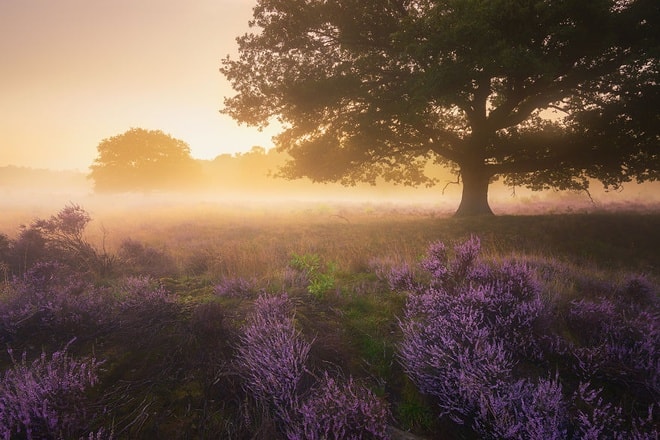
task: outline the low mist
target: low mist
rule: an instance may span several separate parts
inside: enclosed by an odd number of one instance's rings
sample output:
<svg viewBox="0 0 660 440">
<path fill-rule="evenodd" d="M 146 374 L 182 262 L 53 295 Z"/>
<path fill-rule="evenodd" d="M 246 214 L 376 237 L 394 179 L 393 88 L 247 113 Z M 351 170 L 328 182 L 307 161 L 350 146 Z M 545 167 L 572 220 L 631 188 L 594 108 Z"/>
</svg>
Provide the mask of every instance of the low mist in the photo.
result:
<svg viewBox="0 0 660 440">
<path fill-rule="evenodd" d="M 41 170 L 12 167 L 0 168 L 0 189 L 1 203 L 0 231 L 12 235 L 20 224 L 28 223 L 34 218 L 47 216 L 71 203 L 81 205 L 99 221 L 136 215 L 143 219 L 165 216 L 183 217 L 201 215 L 209 211 L 248 215 L 257 213 L 263 215 L 307 213 L 316 212 L 320 215 L 333 216 L 340 221 L 350 221 L 350 215 L 379 215 L 388 214 L 448 217 L 454 213 L 460 201 L 461 185 L 451 182 L 449 175 L 433 188 L 411 188 L 385 183 L 374 186 L 362 184 L 347 188 L 338 184 L 315 184 L 304 180 L 291 181 L 270 177 L 255 180 L 251 183 L 245 179 L 236 179 L 233 185 L 221 184 L 194 191 L 160 191 L 95 194 L 92 182 L 82 172 Z M 627 183 L 620 191 L 604 191 L 600 182 L 593 182 L 589 192 L 555 191 L 534 192 L 525 188 L 506 187 L 500 181 L 490 185 L 489 194 L 490 204 L 496 215 L 527 215 L 600 212 L 606 210 L 645 212 L 660 211 L 660 182 L 641 184 Z"/>
</svg>

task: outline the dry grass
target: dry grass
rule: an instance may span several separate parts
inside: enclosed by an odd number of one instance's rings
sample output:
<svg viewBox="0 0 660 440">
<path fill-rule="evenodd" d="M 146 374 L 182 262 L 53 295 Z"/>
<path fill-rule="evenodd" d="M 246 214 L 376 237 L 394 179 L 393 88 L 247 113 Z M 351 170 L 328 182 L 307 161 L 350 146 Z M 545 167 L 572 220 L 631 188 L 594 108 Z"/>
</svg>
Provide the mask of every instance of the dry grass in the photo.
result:
<svg viewBox="0 0 660 440">
<path fill-rule="evenodd" d="M 429 243 L 439 240 L 449 243 L 461 241 L 473 234 L 481 238 L 484 252 L 491 257 L 519 254 L 550 257 L 583 265 L 594 265 L 606 269 L 623 269 L 655 274 L 660 264 L 660 213 L 609 212 L 534 216 L 500 216 L 492 218 L 457 219 L 438 214 L 427 206 L 321 205 L 316 204 L 285 207 L 197 206 L 185 207 L 135 208 L 130 211 L 100 214 L 89 228 L 91 241 L 98 243 L 101 239 L 101 224 L 106 232 L 106 244 L 110 250 L 116 249 L 123 240 L 130 238 L 167 252 L 173 256 L 182 274 L 208 276 L 214 279 L 230 276 L 269 278 L 283 271 L 293 254 L 319 254 L 327 261 L 335 261 L 343 273 L 365 272 L 373 259 L 391 259 L 413 263 L 424 253 Z"/>
<path fill-rule="evenodd" d="M 167 253 L 175 262 L 175 272 L 160 280 L 167 289 L 176 294 L 183 314 L 154 327 L 136 315 L 132 327 L 87 343 L 109 360 L 104 403 L 114 406 L 127 435 L 136 438 L 190 438 L 193 431 L 201 438 L 212 438 L 222 430 L 234 432 L 226 438 L 242 438 L 244 431 L 274 433 L 267 417 L 253 414 L 253 424 L 248 427 L 236 425 L 246 411 L 239 384 L 233 375 L 217 379 L 229 362 L 236 334 L 251 306 L 251 297 L 222 297 L 213 294 L 213 286 L 227 277 L 255 280 L 255 290 L 287 291 L 295 303 L 297 323 L 308 338 L 315 341 L 312 349 L 313 365 L 339 370 L 365 379 L 390 402 L 398 426 L 427 434 L 441 432 L 432 408 L 404 376 L 394 354 L 399 333 L 397 323 L 406 299 L 404 293 L 391 291 L 374 273 L 374 267 L 418 262 L 432 241 L 459 242 L 474 234 L 480 237 L 484 256 L 489 259 L 514 258 L 527 260 L 539 272 L 549 297 L 570 300 L 584 293 L 588 283 L 614 283 L 628 272 L 642 272 L 657 280 L 660 275 L 660 212 L 616 212 L 458 219 L 427 205 L 397 205 L 300 203 L 287 205 L 225 205 L 185 202 L 144 206 L 137 202 L 120 207 L 94 206 L 88 209 L 94 219 L 87 232 L 90 241 L 100 246 L 104 239 L 109 252 L 116 252 L 127 238 Z M 337 265 L 336 288 L 319 297 L 308 293 L 300 280 L 292 279 L 290 263 L 292 256 L 315 254 Z M 9 212 L 6 219 L 48 217 L 62 206 L 49 211 Z M 12 235 L 14 230 L 2 224 L 0 231 Z"/>
</svg>

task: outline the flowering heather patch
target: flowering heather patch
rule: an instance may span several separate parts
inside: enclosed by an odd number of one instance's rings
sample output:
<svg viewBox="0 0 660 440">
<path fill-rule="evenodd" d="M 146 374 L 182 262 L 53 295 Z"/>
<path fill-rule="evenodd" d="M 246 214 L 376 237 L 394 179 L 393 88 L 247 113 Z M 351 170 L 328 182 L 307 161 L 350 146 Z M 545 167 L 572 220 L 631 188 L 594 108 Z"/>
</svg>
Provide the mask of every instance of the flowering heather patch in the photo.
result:
<svg viewBox="0 0 660 440">
<path fill-rule="evenodd" d="M 100 363 L 94 359 L 76 360 L 69 356 L 65 349 L 52 354 L 50 358 L 43 352 L 39 358 L 28 364 L 24 353 L 20 362 L 13 359 L 13 367 L 3 373 L 0 382 L 0 436 L 5 439 L 21 436 L 30 439 L 53 438 L 68 438 L 80 429 L 85 415 L 85 392 L 87 388 L 96 384 L 98 380 L 97 373 Z"/>
<path fill-rule="evenodd" d="M 407 262 L 397 263 L 390 261 L 376 258 L 372 258 L 368 264 L 369 268 L 376 276 L 380 281 L 386 283 L 391 290 L 398 291 L 407 291 L 414 290 L 415 286 L 415 275 L 413 270 Z"/>
<path fill-rule="evenodd" d="M 295 327 L 287 295 L 278 296 L 261 296 L 255 301 L 254 310 L 241 336 L 237 356 L 237 364 L 244 377 L 246 387 L 257 400 L 272 404 L 279 418 L 285 421 L 292 419 L 292 411 L 297 410 L 297 389 L 302 377 L 306 370 L 305 365 L 311 344 L 305 341 Z"/>
<path fill-rule="evenodd" d="M 174 303 L 175 298 L 160 284 L 149 276 L 130 276 L 122 279 L 118 288 L 120 293 L 119 300 L 119 308 L 122 310 L 148 310 L 153 311 L 160 310 L 166 304 Z"/>
<path fill-rule="evenodd" d="M 434 280 L 440 283 L 446 281 L 449 275 L 449 261 L 447 248 L 443 242 L 435 242 L 429 245 L 427 255 L 420 265 L 427 273 L 431 275 Z"/>
<path fill-rule="evenodd" d="M 454 257 L 450 267 L 450 271 L 453 278 L 457 281 L 464 279 L 470 279 L 473 272 L 479 268 L 477 261 L 480 253 L 481 247 L 480 239 L 476 236 L 472 236 L 463 243 L 455 244 L 454 251 Z"/>
<path fill-rule="evenodd" d="M 472 428 L 484 439 L 517 439 L 558 440 L 567 438 L 568 426 L 568 408 L 562 392 L 561 384 L 555 379 L 540 379 L 537 384 L 525 379 L 521 379 L 499 390 L 488 390 L 481 397 L 479 404 L 478 415 L 473 420 Z"/>
<path fill-rule="evenodd" d="M 657 438 L 657 419 L 658 375 L 660 371 L 658 313 L 651 283 L 634 278 L 618 291 L 610 284 L 610 296 L 571 301 L 565 319 L 572 336 L 566 340 L 566 333 L 547 326 L 563 319 L 542 301 L 540 283 L 530 266 L 515 261 L 487 264 L 478 259 L 478 240 L 472 239 L 462 245 L 456 246 L 453 259 L 448 259 L 445 247 L 438 243 L 431 244 L 428 256 L 419 264 L 429 278 L 419 282 L 409 296 L 400 326 L 403 334 L 399 355 L 406 372 L 422 392 L 436 397 L 441 414 L 460 424 L 468 425 L 483 438 L 547 439 L 558 438 Z M 583 384 L 575 392 L 565 384 L 574 384 L 577 378 L 628 387 L 631 399 L 626 405 L 609 402 Z M 552 381 L 534 376 L 539 367 L 548 367 L 558 375 Z M 643 413 L 644 417 L 629 415 Z"/>
<path fill-rule="evenodd" d="M 626 416 L 622 407 L 606 400 L 602 395 L 603 388 L 596 389 L 588 382 L 581 382 L 572 397 L 572 404 L 575 412 L 574 421 L 574 438 L 593 440 L 608 439 L 626 440 L 630 439 L 651 440 L 658 438 L 657 421 L 657 405 L 650 405 L 646 414 L 642 413 Z"/>
<path fill-rule="evenodd" d="M 504 347 L 502 341 L 494 341 L 489 331 L 484 325 L 483 314 L 474 307 L 441 301 L 446 294 L 431 290 L 425 294 L 411 296 L 405 316 L 401 323 L 404 338 L 399 353 L 408 374 L 422 392 L 437 397 L 441 415 L 448 415 L 452 420 L 462 424 L 467 422 L 477 410 L 480 397 L 490 389 L 500 389 L 510 381 L 511 372 L 515 364 L 512 356 Z"/>
<path fill-rule="evenodd" d="M 382 403 L 370 390 L 358 384 L 350 377 L 345 381 L 339 381 L 329 376 L 326 371 L 323 378 L 316 386 L 312 393 L 300 406 L 301 424 L 297 431 L 289 433 L 288 438 L 293 439 L 317 440 L 362 439 L 367 435 L 371 438 L 378 439 L 389 438 L 386 431 L 387 413 L 386 408 Z"/>
<path fill-rule="evenodd" d="M 224 297 L 228 297 L 249 298 L 255 291 L 255 284 L 253 280 L 249 280 L 241 277 L 229 277 L 221 280 L 214 288 L 214 293 L 219 296 Z"/>
<path fill-rule="evenodd" d="M 99 325 L 108 321 L 114 300 L 105 291 L 96 289 L 79 275 L 60 263 L 52 262 L 36 263 L 24 276 L 15 279 L 6 287 L 3 297 L 0 301 L 0 325 L 4 332 L 13 333 L 22 327 L 30 325 L 39 327 L 88 326 Z"/>
<path fill-rule="evenodd" d="M 311 392 L 307 398 L 302 398 L 309 392 L 302 380 L 304 375 L 314 376 L 307 369 L 306 364 L 311 344 L 306 342 L 295 328 L 292 307 L 286 294 L 278 296 L 260 296 L 255 302 L 255 308 L 243 330 L 237 355 L 237 364 L 244 378 L 247 390 L 259 401 L 272 408 L 286 436 L 291 440 L 314 439 L 355 439 L 367 437 L 380 439 L 387 438 L 386 430 L 387 412 L 383 403 L 370 391 L 349 378 L 346 382 L 337 381 L 324 372 L 324 378 Z"/>
<path fill-rule="evenodd" d="M 125 324 L 130 321 L 134 324 L 143 326 L 168 314 L 175 305 L 174 298 L 161 286 L 149 277 L 129 277 L 122 279 L 115 290 L 108 288 L 96 288 L 67 267 L 57 263 L 38 263 L 21 278 L 17 278 L 6 287 L 0 299 L 0 340 L 10 340 L 18 333 L 34 333 L 46 331 L 66 340 L 75 335 L 111 331 L 121 322 Z"/>
<path fill-rule="evenodd" d="M 567 345 L 574 359 L 572 365 L 577 375 L 584 379 L 603 378 L 628 385 L 634 385 L 634 393 L 640 395 L 645 391 L 653 396 L 660 396 L 660 317 L 657 310 L 641 308 L 633 302 L 602 297 L 592 300 L 578 300 L 571 302 L 567 319 L 569 328 L 575 336 L 573 341 Z"/>
<path fill-rule="evenodd" d="M 386 279 L 391 290 L 398 290 L 409 291 L 415 289 L 414 275 L 414 271 L 405 263 L 401 265 L 392 267 L 386 275 Z"/>
</svg>

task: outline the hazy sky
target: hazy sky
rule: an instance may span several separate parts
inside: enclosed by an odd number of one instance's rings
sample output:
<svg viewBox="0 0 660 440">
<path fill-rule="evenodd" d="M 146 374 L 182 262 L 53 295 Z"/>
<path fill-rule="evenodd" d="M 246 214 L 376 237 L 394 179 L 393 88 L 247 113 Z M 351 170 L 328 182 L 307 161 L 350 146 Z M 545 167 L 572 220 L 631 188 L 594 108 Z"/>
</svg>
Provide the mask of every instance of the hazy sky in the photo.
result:
<svg viewBox="0 0 660 440">
<path fill-rule="evenodd" d="M 13 165 L 43 168 L 87 170 L 97 154 L 96 147 L 101 140 L 124 132 L 132 127 L 161 130 L 188 143 L 194 157 L 209 159 L 221 154 L 249 150 L 254 144 L 269 148 L 274 130 L 261 133 L 251 127 L 239 126 L 229 117 L 219 114 L 224 96 L 234 95 L 229 84 L 218 71 L 223 57 L 236 53 L 235 37 L 246 32 L 254 2 L 249 0 L 0 0 L 0 166 Z"/>
</svg>

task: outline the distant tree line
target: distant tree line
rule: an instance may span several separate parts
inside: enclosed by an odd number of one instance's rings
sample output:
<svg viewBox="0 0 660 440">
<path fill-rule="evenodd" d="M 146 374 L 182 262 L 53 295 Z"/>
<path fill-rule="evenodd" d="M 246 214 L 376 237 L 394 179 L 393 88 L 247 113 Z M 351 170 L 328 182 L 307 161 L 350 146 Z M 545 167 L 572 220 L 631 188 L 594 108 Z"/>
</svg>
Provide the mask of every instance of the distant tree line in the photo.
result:
<svg viewBox="0 0 660 440">
<path fill-rule="evenodd" d="M 309 189 L 310 179 L 301 179 L 295 181 L 279 178 L 280 170 L 290 158 L 286 154 L 275 149 L 267 150 L 260 146 L 254 146 L 248 152 L 233 154 L 222 154 L 211 160 L 201 160 L 192 158 L 188 144 L 158 130 L 147 130 L 139 128 L 132 128 L 126 132 L 101 141 L 98 147 L 98 155 L 91 167 L 91 171 L 88 176 L 93 182 L 96 193 L 172 191 L 210 191 L 220 193 L 227 191 L 255 192 L 294 191 Z M 437 166 L 432 167 L 427 171 L 446 180 L 451 178 L 448 170 Z M 379 182 L 379 186 L 394 187 L 392 183 Z"/>
</svg>

